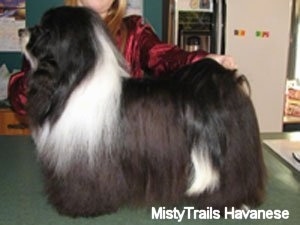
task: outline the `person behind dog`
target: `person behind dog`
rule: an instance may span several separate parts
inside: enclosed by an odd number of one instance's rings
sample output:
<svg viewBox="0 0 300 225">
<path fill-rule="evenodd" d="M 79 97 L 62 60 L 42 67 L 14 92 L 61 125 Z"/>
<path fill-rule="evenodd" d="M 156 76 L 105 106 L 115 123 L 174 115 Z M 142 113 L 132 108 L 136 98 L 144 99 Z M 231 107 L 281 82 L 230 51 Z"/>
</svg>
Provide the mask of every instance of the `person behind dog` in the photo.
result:
<svg viewBox="0 0 300 225">
<path fill-rule="evenodd" d="M 88 7 L 97 12 L 106 23 L 109 30 L 117 46 L 125 58 L 131 75 L 136 78 L 142 78 L 145 73 L 156 76 L 169 73 L 178 69 L 185 65 L 193 63 L 206 57 L 212 58 L 227 68 L 235 69 L 235 64 L 232 57 L 224 55 L 210 54 L 205 51 L 201 50 L 193 52 L 188 52 L 181 49 L 177 46 L 161 42 L 149 24 L 145 24 L 141 16 L 134 15 L 125 17 L 127 4 L 127 0 L 65 0 L 65 5 L 69 6 Z M 9 100 L 14 110 L 19 114 L 26 115 L 25 105 L 27 101 L 26 95 L 27 81 L 25 74 L 29 69 L 28 63 L 25 63 L 21 72 L 11 76 L 8 89 Z"/>
</svg>

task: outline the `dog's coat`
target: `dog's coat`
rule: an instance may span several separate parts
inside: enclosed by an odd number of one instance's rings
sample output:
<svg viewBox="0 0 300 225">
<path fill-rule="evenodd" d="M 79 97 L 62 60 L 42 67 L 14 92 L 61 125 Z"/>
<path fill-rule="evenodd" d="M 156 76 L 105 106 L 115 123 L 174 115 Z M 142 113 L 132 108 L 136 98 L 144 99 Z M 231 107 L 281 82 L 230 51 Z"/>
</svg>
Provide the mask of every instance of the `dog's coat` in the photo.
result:
<svg viewBox="0 0 300 225">
<path fill-rule="evenodd" d="M 262 202 L 264 191 L 265 168 L 263 161 L 258 125 L 254 109 L 250 99 L 243 87 L 246 79 L 242 76 L 237 76 L 235 71 L 227 70 L 211 59 L 205 59 L 185 67 L 174 73 L 157 78 L 131 79 L 126 71 L 123 60 L 116 49 L 98 15 L 84 8 L 59 7 L 48 11 L 43 17 L 40 25 L 20 32 L 20 36 L 24 52 L 33 69 L 29 75 L 28 102 L 28 109 L 33 137 L 37 147 L 39 160 L 44 173 L 46 191 L 49 200 L 61 213 L 73 216 L 94 216 L 115 211 L 120 207 L 129 204 L 150 204 L 171 205 L 184 202 L 200 208 L 210 206 L 221 210 L 226 206 L 242 207 L 242 205 L 255 206 Z"/>
</svg>

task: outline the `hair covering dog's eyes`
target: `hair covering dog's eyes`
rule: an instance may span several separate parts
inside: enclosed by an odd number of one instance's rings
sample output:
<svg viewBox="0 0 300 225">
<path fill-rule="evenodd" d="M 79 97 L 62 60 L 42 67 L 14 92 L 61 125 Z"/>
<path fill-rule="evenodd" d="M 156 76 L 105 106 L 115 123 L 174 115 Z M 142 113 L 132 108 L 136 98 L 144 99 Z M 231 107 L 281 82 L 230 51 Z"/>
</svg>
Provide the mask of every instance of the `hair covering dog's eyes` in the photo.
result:
<svg viewBox="0 0 300 225">
<path fill-rule="evenodd" d="M 49 33 L 49 30 L 47 29 L 45 29 L 40 26 L 35 26 L 29 29 L 29 30 L 31 34 L 31 35 L 38 36 L 44 35 Z"/>
<path fill-rule="evenodd" d="M 50 36 L 50 32 L 49 30 L 44 28 L 40 26 L 35 26 L 33 27 L 28 29 L 28 30 L 30 34 L 30 39 L 28 44 L 27 47 L 31 52 L 36 50 L 37 45 L 38 46 L 41 46 L 47 44 L 49 41 Z"/>
</svg>

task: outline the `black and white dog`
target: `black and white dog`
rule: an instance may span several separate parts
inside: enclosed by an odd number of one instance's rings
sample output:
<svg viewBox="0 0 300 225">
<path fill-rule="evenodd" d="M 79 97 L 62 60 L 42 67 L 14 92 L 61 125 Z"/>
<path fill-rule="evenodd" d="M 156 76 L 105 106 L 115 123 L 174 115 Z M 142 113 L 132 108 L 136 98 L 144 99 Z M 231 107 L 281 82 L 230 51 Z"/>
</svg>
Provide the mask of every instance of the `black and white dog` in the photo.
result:
<svg viewBox="0 0 300 225">
<path fill-rule="evenodd" d="M 157 204 L 167 206 L 184 203 L 193 205 L 199 208 L 210 206 L 221 210 L 226 206 L 242 207 L 242 205 L 255 206 L 261 203 L 264 195 L 265 175 L 258 125 L 254 109 L 250 99 L 243 86 L 246 78 L 236 75 L 236 71 L 227 70 L 211 59 L 205 59 L 181 69 L 175 73 L 157 78 L 132 79 L 126 71 L 123 60 L 113 43 L 98 15 L 85 8 L 58 7 L 45 13 L 39 26 L 19 31 L 24 53 L 33 68 L 29 74 L 28 93 L 28 110 L 32 133 L 45 179 L 46 192 L 50 203 L 54 205 L 60 213 L 75 216 L 95 216 L 116 211 L 119 207 L 130 204 L 135 206 L 140 204 L 147 205 Z"/>
</svg>

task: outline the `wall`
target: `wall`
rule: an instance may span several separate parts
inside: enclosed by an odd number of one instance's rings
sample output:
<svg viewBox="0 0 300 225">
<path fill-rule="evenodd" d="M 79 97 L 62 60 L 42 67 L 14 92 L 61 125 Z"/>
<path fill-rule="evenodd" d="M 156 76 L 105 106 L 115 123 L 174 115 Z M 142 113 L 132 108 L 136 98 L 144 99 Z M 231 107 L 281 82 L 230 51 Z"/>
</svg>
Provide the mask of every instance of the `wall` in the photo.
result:
<svg viewBox="0 0 300 225">
<path fill-rule="evenodd" d="M 26 4 L 27 16 L 26 22 L 27 26 L 32 26 L 36 24 L 40 19 L 44 12 L 48 9 L 52 7 L 58 6 L 63 4 L 63 0 L 52 0 L 42 1 L 30 0 L 26 0 Z"/>
<path fill-rule="evenodd" d="M 63 0 L 49 0 L 45 1 L 27 0 L 26 3 L 26 9 L 27 13 L 26 22 L 27 26 L 32 26 L 36 24 L 39 20 L 44 12 L 49 8 L 61 5 L 63 2 Z M 160 38 L 162 37 L 162 4 L 163 0 L 144 0 L 144 16 L 146 17 L 146 21 L 150 23 L 153 27 L 153 28 Z M 22 62 L 22 57 L 21 53 L 16 53 L 0 52 L 0 67 L 4 62 L 8 66 L 9 70 L 20 69 Z"/>
<path fill-rule="evenodd" d="M 162 25 L 163 23 L 163 15 L 162 13 L 163 9 L 162 10 L 164 0 L 144 0 L 144 15 L 146 18 L 146 22 L 149 22 L 152 26 L 156 33 L 161 39 L 162 37 L 163 29 Z"/>
</svg>

